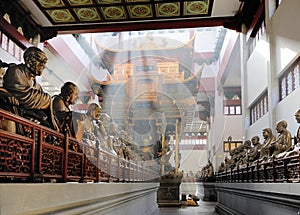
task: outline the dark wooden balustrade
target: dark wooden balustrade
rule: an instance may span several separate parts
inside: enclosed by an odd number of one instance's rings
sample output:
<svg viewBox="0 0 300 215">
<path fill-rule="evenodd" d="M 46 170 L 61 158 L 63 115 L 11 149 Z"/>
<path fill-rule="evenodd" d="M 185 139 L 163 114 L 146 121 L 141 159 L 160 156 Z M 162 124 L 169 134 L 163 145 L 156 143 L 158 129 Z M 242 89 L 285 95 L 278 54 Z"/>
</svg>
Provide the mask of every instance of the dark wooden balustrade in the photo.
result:
<svg viewBox="0 0 300 215">
<path fill-rule="evenodd" d="M 159 174 L 144 166 L 143 162 L 126 160 L 99 148 L 90 146 L 87 141 L 77 141 L 77 140 L 30 121 L 4 110 L 0 109 L 0 123 L 9 122 L 16 127 L 15 131 L 8 131 L 4 129 L 0 129 L 0 182 L 86 182 L 90 181 L 97 182 L 107 182 L 111 181 L 120 182 L 140 182 L 152 180 L 158 178 Z"/>
<path fill-rule="evenodd" d="M 236 182 L 258 182 L 256 183 L 269 182 L 300 182 L 300 154 L 283 158 L 275 159 L 270 161 L 258 163 L 250 165 L 242 166 L 223 172 L 216 174 L 216 182 L 227 182 L 231 183 Z"/>
</svg>

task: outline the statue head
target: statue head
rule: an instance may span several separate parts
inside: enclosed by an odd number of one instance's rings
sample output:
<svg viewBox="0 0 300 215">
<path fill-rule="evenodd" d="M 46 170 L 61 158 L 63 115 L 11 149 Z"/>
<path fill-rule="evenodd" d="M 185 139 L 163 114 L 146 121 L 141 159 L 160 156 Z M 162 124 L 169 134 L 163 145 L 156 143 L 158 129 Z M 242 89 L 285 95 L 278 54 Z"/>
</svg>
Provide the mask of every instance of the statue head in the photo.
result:
<svg viewBox="0 0 300 215">
<path fill-rule="evenodd" d="M 117 136 L 119 131 L 119 127 L 117 123 L 115 122 L 110 122 L 109 125 L 109 133 L 110 135 L 114 135 Z"/>
<path fill-rule="evenodd" d="M 249 149 L 251 146 L 251 141 L 250 140 L 246 140 L 243 145 L 244 145 L 244 148 Z"/>
<path fill-rule="evenodd" d="M 90 117 L 94 120 L 98 120 L 100 117 L 101 111 L 102 109 L 100 105 L 99 107 L 99 105 L 95 103 L 92 103 L 88 106 L 87 115 Z"/>
<path fill-rule="evenodd" d="M 111 121 L 111 117 L 106 113 L 101 113 L 100 118 L 100 119 L 102 122 L 104 127 L 107 128 L 108 128 L 109 125 Z"/>
<path fill-rule="evenodd" d="M 257 136 L 253 136 L 255 137 L 252 137 L 251 141 L 254 146 L 258 144 L 259 142 L 259 137 Z"/>
<path fill-rule="evenodd" d="M 295 114 L 295 118 L 298 124 L 299 122 L 300 124 L 300 110 L 299 108 Z"/>
<path fill-rule="evenodd" d="M 120 129 L 118 133 L 120 138 L 120 139 L 124 141 L 128 141 L 129 134 L 128 136 L 128 134 L 125 130 L 121 129 L 121 131 Z"/>
<path fill-rule="evenodd" d="M 38 48 L 33 46 L 26 49 L 23 55 L 24 61 L 26 66 L 29 70 L 34 76 L 41 76 L 44 69 L 45 69 L 47 61 L 48 60 L 44 52 Z"/>
<path fill-rule="evenodd" d="M 78 86 L 71 82 L 66 82 L 61 88 L 61 95 L 64 101 L 68 105 L 75 104 L 75 103 L 79 96 L 79 91 Z"/>
<path fill-rule="evenodd" d="M 276 129 L 278 133 L 282 133 L 285 129 L 286 131 L 287 126 L 287 122 L 285 120 L 281 120 L 283 121 L 278 122 L 276 126 Z"/>
<path fill-rule="evenodd" d="M 272 134 L 272 130 L 269 128 L 265 128 L 264 130 L 263 128 L 262 134 L 264 138 L 265 139 L 269 138 Z"/>
<path fill-rule="evenodd" d="M 242 144 L 237 147 L 240 153 L 241 152 L 245 150 L 245 146 Z"/>
</svg>

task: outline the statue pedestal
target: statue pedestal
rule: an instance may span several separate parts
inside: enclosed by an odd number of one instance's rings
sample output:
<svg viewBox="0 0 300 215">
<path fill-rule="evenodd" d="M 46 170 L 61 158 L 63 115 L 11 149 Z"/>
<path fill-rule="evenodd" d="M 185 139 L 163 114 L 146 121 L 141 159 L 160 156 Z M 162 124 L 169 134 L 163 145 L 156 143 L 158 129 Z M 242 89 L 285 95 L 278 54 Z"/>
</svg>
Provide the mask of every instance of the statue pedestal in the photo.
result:
<svg viewBox="0 0 300 215">
<path fill-rule="evenodd" d="M 204 201 L 213 201 L 213 202 L 217 201 L 217 194 L 215 188 L 215 183 L 213 182 L 198 182 L 197 184 L 198 188 L 197 191 L 197 196 Z"/>
<path fill-rule="evenodd" d="M 180 196 L 179 194 L 180 190 L 179 190 L 181 182 L 181 177 L 178 175 L 173 175 L 175 176 L 171 178 L 164 177 L 159 180 L 160 184 L 160 186 L 157 192 L 157 202 L 159 207 L 181 207 Z M 177 178 L 176 176 L 177 176 L 179 177 Z"/>
</svg>

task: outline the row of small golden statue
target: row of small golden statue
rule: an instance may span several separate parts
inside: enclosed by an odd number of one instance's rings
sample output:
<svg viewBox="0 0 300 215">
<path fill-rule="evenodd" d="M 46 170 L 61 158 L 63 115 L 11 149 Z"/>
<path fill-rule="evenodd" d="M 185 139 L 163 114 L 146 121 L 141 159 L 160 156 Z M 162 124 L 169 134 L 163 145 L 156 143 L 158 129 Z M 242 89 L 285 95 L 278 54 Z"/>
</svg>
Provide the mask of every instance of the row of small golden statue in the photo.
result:
<svg viewBox="0 0 300 215">
<path fill-rule="evenodd" d="M 276 124 L 276 130 L 278 134 L 277 139 L 273 134 L 271 129 L 267 128 L 263 129 L 262 133 L 264 140 L 262 144 L 259 142 L 260 140 L 258 136 L 251 137 L 251 141 L 247 139 L 244 143 L 230 151 L 230 158 L 226 157 L 225 158 L 224 162 L 222 162 L 218 169 L 218 173 L 233 169 L 238 167 L 238 166 L 242 167 L 253 164 L 267 162 L 275 159 L 287 157 L 299 154 L 300 146 L 300 125 L 294 138 L 294 144 L 292 144 L 292 138 L 291 134 L 287 129 L 287 122 L 284 120 L 281 121 Z M 300 108 L 295 114 L 296 123 L 300 123 Z"/>
<path fill-rule="evenodd" d="M 196 176 L 196 180 L 199 181 L 213 181 L 215 180 L 214 169 L 213 165 L 209 159 L 208 162 L 201 170 L 202 171 L 197 171 Z"/>
<path fill-rule="evenodd" d="M 0 92 L 1 108 L 22 116 L 35 122 L 75 138 L 80 141 L 84 141 L 91 146 L 95 147 L 98 146 L 102 149 L 126 159 L 134 160 L 143 160 L 143 153 L 139 153 L 138 145 L 134 143 L 126 131 L 119 128 L 117 124 L 111 120 L 110 116 L 105 113 L 101 113 L 101 106 L 95 103 L 90 104 L 86 114 L 71 111 L 70 105 L 74 105 L 79 96 L 79 89 L 73 82 L 66 82 L 61 88 L 60 94 L 53 97 L 43 90 L 42 86 L 37 82 L 36 77 L 41 76 L 48 60 L 44 52 L 36 47 L 30 47 L 25 50 L 23 57 L 24 59 L 24 64 L 8 64 L 0 61 L 0 68 L 8 67 L 3 77 L 3 88 L 0 88 Z M 17 126 L 8 120 L 0 123 L 0 128 L 7 130 L 18 132 L 18 130 L 12 127 Z"/>
</svg>

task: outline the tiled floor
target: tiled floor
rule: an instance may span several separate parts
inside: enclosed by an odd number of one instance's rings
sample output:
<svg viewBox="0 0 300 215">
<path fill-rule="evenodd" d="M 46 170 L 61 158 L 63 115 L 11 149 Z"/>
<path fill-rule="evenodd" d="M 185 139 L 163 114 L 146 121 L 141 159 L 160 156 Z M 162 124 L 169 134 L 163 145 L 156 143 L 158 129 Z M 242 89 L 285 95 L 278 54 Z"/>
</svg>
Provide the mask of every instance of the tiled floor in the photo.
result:
<svg viewBox="0 0 300 215">
<path fill-rule="evenodd" d="M 215 208 L 216 202 L 204 202 L 200 200 L 199 203 L 198 201 L 199 206 L 182 206 L 181 208 L 171 207 L 160 207 L 158 210 L 158 211 L 157 215 L 216 215 L 219 213 L 215 212 Z"/>
</svg>

